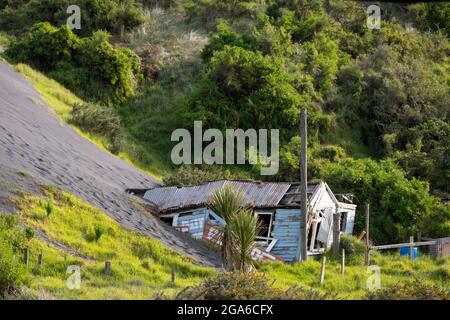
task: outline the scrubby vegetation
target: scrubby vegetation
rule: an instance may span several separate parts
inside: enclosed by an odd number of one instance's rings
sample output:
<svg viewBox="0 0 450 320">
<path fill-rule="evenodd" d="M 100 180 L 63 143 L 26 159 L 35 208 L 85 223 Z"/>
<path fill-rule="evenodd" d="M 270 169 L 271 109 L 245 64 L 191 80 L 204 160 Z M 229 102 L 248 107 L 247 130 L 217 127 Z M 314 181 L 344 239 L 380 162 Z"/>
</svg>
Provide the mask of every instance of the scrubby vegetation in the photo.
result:
<svg viewBox="0 0 450 320">
<path fill-rule="evenodd" d="M 8 31 L 19 35 L 27 32 L 29 28 L 38 22 L 48 22 L 55 26 L 60 26 L 64 25 L 70 15 L 66 12 L 70 6 L 75 4 L 80 7 L 81 12 L 81 28 L 77 32 L 81 35 L 90 35 L 97 30 L 105 30 L 116 34 L 122 30 L 129 30 L 139 25 L 145 21 L 145 17 L 139 3 L 134 0 L 80 0 L 75 3 L 69 0 L 0 0 L 0 29 Z"/>
<path fill-rule="evenodd" d="M 370 300 L 449 300 L 450 298 L 449 294 L 444 290 L 436 286 L 428 285 L 415 280 L 415 282 L 411 281 L 399 286 L 393 286 L 367 293 L 367 299 Z"/>
<path fill-rule="evenodd" d="M 217 300 L 317 300 L 332 299 L 336 296 L 331 293 L 322 293 L 316 290 L 302 287 L 293 287 L 287 290 L 283 290 L 275 287 L 270 284 L 270 279 L 261 274 L 257 273 L 245 274 L 246 273 L 219 273 L 217 276 L 206 279 L 202 284 L 197 287 L 192 288 L 188 288 L 180 292 L 176 295 L 176 299 Z"/>
</svg>

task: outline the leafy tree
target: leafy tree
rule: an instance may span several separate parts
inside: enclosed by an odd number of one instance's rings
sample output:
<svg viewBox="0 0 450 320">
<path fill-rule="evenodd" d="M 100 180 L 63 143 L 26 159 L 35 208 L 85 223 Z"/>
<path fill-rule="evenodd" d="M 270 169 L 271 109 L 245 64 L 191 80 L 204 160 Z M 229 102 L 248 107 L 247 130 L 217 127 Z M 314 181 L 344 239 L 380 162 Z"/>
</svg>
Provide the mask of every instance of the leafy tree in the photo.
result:
<svg viewBox="0 0 450 320">
<path fill-rule="evenodd" d="M 12 44 L 5 53 L 16 62 L 29 63 L 40 70 L 48 72 L 54 78 L 81 95 L 96 98 L 100 100 L 107 99 L 103 91 L 109 92 L 108 87 L 112 92 L 113 98 L 119 102 L 134 94 L 138 83 L 142 76 L 140 72 L 140 58 L 130 49 L 114 49 L 109 41 L 109 34 L 103 31 L 97 31 L 91 37 L 85 38 L 78 37 L 65 25 L 59 28 L 51 26 L 48 22 L 35 24 L 29 33 Z"/>
<path fill-rule="evenodd" d="M 298 120 L 299 106 L 306 103 L 307 98 L 300 95 L 292 86 L 284 69 L 282 60 L 246 50 L 239 47 L 225 46 L 224 50 L 215 52 L 208 67 L 208 71 L 197 87 L 189 101 L 186 112 L 186 119 L 190 124 L 194 120 L 203 120 L 205 126 L 224 129 L 228 127 L 241 128 L 292 128 Z"/>
<path fill-rule="evenodd" d="M 448 235 L 450 231 L 450 206 L 441 204 L 437 198 L 429 195 L 428 184 L 415 178 L 408 180 L 403 172 L 393 161 L 385 160 L 378 162 L 369 159 L 357 160 L 348 158 L 338 162 L 324 163 L 320 170 L 319 177 L 327 181 L 335 192 L 353 192 L 357 203 L 362 204 L 368 201 L 371 205 L 371 238 L 377 243 L 386 243 L 404 241 L 410 236 L 422 231 L 422 235 L 432 237 L 442 237 Z M 355 226 L 357 232 L 363 229 L 364 219 L 363 206 L 359 205 Z M 438 222 L 435 220 L 439 215 Z"/>
<path fill-rule="evenodd" d="M 13 57 L 15 61 L 26 62 L 30 62 L 36 67 L 44 71 L 48 71 L 55 67 L 58 61 L 71 61 L 73 56 L 74 51 L 78 43 L 78 39 L 66 25 L 59 28 L 54 27 L 47 23 L 38 23 L 32 27 L 28 34 L 16 42 L 13 42 L 6 52 L 8 56 Z"/>
<path fill-rule="evenodd" d="M 138 2 L 134 0 L 80 0 L 75 3 L 69 0 L 7 0 L 8 7 L 0 1 L 0 29 L 15 33 L 21 35 L 36 23 L 41 22 L 46 22 L 56 26 L 63 26 L 66 22 L 69 15 L 66 11 L 69 6 L 75 4 L 79 6 L 81 10 L 81 29 L 76 31 L 77 34 L 87 36 L 99 29 L 105 30 L 112 33 L 118 33 L 122 27 L 127 31 L 143 23 L 145 19 L 141 8 Z"/>
</svg>

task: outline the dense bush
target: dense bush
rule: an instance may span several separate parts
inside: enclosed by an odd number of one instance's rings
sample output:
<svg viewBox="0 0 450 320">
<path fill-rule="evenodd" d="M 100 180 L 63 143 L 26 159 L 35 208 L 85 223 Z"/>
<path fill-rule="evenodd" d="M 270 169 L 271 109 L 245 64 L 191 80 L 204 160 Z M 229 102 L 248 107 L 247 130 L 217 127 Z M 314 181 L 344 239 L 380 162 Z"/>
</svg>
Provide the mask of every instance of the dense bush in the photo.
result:
<svg viewBox="0 0 450 320">
<path fill-rule="evenodd" d="M 77 104 L 73 106 L 70 122 L 79 127 L 107 138 L 111 144 L 110 147 L 110 151 L 114 153 L 121 151 L 121 147 L 123 136 L 122 137 L 120 119 L 110 108 L 99 105 L 87 104 Z"/>
<path fill-rule="evenodd" d="M 227 170 L 222 170 L 219 168 L 211 168 L 203 169 L 194 167 L 186 166 L 182 166 L 175 171 L 171 174 L 165 176 L 163 180 L 164 184 L 168 186 L 183 186 L 196 185 L 211 181 L 218 180 L 237 178 L 238 176 L 233 174 Z"/>
<path fill-rule="evenodd" d="M 21 259 L 22 249 L 25 248 L 28 239 L 26 231 L 22 231 L 17 225 L 17 221 L 14 216 L 4 215 L 0 215 L 0 253 L 1 251 L 0 260 L 0 297 L 9 291 L 27 282 L 28 279 L 26 269 L 23 264 Z"/>
<path fill-rule="evenodd" d="M 357 239 L 355 236 L 344 234 L 342 234 L 340 238 L 340 248 L 345 249 L 346 263 L 349 265 L 361 265 L 364 260 L 365 249 L 365 245 L 362 241 Z"/>
<path fill-rule="evenodd" d="M 41 70 L 48 72 L 54 78 L 74 91 L 86 97 L 95 98 L 99 100 L 105 100 L 109 97 L 105 93 L 112 92 L 112 98 L 121 101 L 125 98 L 134 94 L 138 81 L 143 77 L 140 73 L 140 58 L 129 49 L 115 49 L 109 42 L 109 35 L 102 31 L 95 32 L 90 38 L 78 38 L 66 25 L 58 28 L 52 26 L 48 23 L 37 23 L 28 34 L 17 41 L 12 43 L 5 54 L 16 62 L 28 63 Z"/>
<path fill-rule="evenodd" d="M 333 299 L 334 295 L 327 293 L 321 293 L 316 290 L 298 287 L 294 287 L 285 291 L 272 287 L 266 277 L 258 273 L 245 273 L 231 272 L 229 273 L 223 272 L 214 277 L 208 278 L 200 286 L 181 291 L 176 297 L 176 299 L 211 300 L 316 300 Z"/>
<path fill-rule="evenodd" d="M 19 34 L 24 33 L 29 28 L 37 22 L 48 22 L 53 25 L 60 26 L 65 24 L 70 15 L 66 11 L 69 6 L 75 4 L 79 6 L 81 10 L 81 29 L 74 31 L 80 35 L 90 35 L 100 29 L 108 31 L 112 33 L 117 33 L 122 29 L 129 30 L 143 23 L 145 19 L 144 15 L 138 1 L 134 0 L 79 0 L 75 3 L 69 0 L 13 0 L 3 1 L 0 1 L 0 30 L 10 31 Z"/>
<path fill-rule="evenodd" d="M 294 128 L 298 121 L 299 107 L 306 104 L 303 98 L 290 83 L 281 59 L 274 58 L 233 46 L 226 46 L 223 50 L 215 52 L 209 65 L 208 71 L 195 90 L 189 101 L 185 117 L 188 123 L 192 126 L 193 120 L 203 120 L 204 126 L 223 129 L 228 127 L 245 129 L 250 128 Z"/>
<path fill-rule="evenodd" d="M 15 61 L 32 63 L 32 65 L 43 71 L 48 71 L 53 69 L 59 61 L 72 61 L 78 40 L 77 36 L 66 26 L 60 28 L 56 28 L 47 23 L 38 23 L 32 27 L 29 33 L 18 41 L 11 44 L 6 53 L 8 56 L 12 57 Z"/>
<path fill-rule="evenodd" d="M 366 299 L 371 300 L 450 300 L 450 296 L 449 293 L 438 287 L 427 284 L 418 280 L 414 281 L 411 281 L 404 284 L 400 284 L 367 292 Z"/>
</svg>

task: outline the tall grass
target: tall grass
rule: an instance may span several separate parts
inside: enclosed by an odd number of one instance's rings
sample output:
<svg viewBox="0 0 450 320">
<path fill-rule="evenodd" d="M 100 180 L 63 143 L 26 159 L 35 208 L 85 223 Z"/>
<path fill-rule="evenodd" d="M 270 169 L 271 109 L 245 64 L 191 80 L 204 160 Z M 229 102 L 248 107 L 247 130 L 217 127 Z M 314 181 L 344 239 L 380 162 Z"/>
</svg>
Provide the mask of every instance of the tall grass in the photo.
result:
<svg viewBox="0 0 450 320">
<path fill-rule="evenodd" d="M 158 241 L 137 233 L 126 230 L 101 211 L 86 204 L 81 200 L 67 193 L 61 192 L 53 188 L 47 188 L 44 197 L 26 194 L 22 198 L 15 200 L 19 209 L 19 217 L 21 222 L 31 226 L 41 234 L 45 234 L 46 242 L 36 237 L 30 240 L 31 264 L 35 266 L 39 252 L 44 253 L 44 266 L 33 274 L 29 289 L 37 296 L 42 289 L 49 296 L 59 299 L 151 299 L 160 291 L 170 296 L 182 288 L 200 283 L 203 278 L 214 273 L 213 269 L 197 266 L 189 259 L 178 254 L 164 246 Z M 66 285 L 67 269 L 71 265 L 81 266 L 81 290 L 69 290 Z M 109 278 L 103 275 L 104 264 L 107 259 L 112 263 L 112 274 Z M 177 269 L 177 281 L 175 287 L 171 286 L 171 267 Z M 45 207 L 48 202 L 53 203 L 53 213 L 48 216 Z"/>
</svg>

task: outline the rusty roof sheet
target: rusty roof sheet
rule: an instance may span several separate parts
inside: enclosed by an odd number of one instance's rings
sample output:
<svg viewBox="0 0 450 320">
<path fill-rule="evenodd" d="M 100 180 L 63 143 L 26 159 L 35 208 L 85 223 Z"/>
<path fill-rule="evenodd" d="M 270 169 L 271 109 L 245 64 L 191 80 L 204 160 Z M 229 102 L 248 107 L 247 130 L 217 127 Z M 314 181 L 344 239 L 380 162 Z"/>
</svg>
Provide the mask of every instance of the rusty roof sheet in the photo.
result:
<svg viewBox="0 0 450 320">
<path fill-rule="evenodd" d="M 226 184 L 230 185 L 241 193 L 244 199 L 245 204 L 254 207 L 276 207 L 293 184 L 284 182 L 263 182 L 232 180 L 222 180 L 205 183 L 201 185 L 180 187 L 159 187 L 148 190 L 142 198 L 153 203 L 157 206 L 160 212 L 164 212 L 174 210 L 185 208 L 191 208 L 204 206 L 207 204 L 211 194 L 216 190 L 221 188 Z"/>
</svg>

